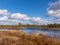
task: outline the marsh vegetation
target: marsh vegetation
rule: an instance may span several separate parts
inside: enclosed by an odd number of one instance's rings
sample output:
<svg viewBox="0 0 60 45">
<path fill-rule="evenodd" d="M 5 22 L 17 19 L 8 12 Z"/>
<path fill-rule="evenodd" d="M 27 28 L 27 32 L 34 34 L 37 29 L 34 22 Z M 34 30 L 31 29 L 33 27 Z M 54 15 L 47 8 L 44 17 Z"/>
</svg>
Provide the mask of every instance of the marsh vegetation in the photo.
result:
<svg viewBox="0 0 60 45">
<path fill-rule="evenodd" d="M 56 40 L 53 38 L 47 36 L 43 34 L 38 34 L 38 35 L 34 33 L 28 34 L 27 33 L 14 30 L 9 30 L 11 31 L 0 31 L 0 45 L 60 45 L 60 41 Z"/>
</svg>

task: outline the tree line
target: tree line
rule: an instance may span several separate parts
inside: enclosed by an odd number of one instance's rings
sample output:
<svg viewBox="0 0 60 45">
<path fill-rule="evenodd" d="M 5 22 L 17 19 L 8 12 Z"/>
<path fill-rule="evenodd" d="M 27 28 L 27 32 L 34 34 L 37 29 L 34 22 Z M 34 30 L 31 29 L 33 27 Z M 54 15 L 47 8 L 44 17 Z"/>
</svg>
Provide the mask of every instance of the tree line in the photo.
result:
<svg viewBox="0 0 60 45">
<path fill-rule="evenodd" d="M 55 24 L 57 23 L 53 24 L 42 25 L 30 24 L 23 24 L 19 23 L 16 25 L 0 25 L 0 28 L 6 28 L 15 29 L 26 28 L 60 28 L 60 24 Z"/>
</svg>

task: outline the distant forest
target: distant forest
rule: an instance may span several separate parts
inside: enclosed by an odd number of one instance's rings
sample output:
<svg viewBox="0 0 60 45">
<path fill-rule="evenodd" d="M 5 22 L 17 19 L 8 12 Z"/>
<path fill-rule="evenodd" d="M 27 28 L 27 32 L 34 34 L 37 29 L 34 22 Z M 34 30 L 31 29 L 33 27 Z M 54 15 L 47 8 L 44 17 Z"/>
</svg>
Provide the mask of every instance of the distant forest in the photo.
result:
<svg viewBox="0 0 60 45">
<path fill-rule="evenodd" d="M 33 28 L 60 28 L 60 24 L 55 24 L 57 23 L 53 24 L 42 25 L 30 24 L 24 24 L 26 25 L 19 23 L 16 25 L 0 25 L 0 28 L 21 28 L 22 27 L 23 28 L 25 27 L 28 28 L 26 27 L 30 28 L 28 27 Z"/>
</svg>

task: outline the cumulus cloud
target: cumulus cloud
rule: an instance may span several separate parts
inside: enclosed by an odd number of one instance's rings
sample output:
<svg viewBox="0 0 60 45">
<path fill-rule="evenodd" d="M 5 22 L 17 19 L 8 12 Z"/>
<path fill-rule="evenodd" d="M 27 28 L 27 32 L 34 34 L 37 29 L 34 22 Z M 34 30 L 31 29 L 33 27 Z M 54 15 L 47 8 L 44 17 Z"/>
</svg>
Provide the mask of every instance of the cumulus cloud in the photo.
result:
<svg viewBox="0 0 60 45">
<path fill-rule="evenodd" d="M 3 23 L 6 24 L 11 24 L 9 25 L 13 24 L 16 24 L 20 22 L 19 20 L 14 19 L 10 19 L 6 16 L 4 16 L 0 18 L 0 23 L 3 24 Z"/>
<path fill-rule="evenodd" d="M 8 17 L 6 16 L 4 16 L 0 18 L 0 20 L 8 20 Z"/>
<path fill-rule="evenodd" d="M 57 1 L 52 3 L 49 3 L 49 6 L 47 10 L 47 14 L 48 16 L 52 16 L 56 18 L 60 18 L 60 0 Z"/>
<path fill-rule="evenodd" d="M 17 19 L 21 19 L 27 21 L 29 21 L 36 24 L 47 24 L 48 22 L 48 21 L 43 19 L 39 17 L 31 17 L 31 18 L 26 15 L 26 14 L 17 13 L 13 13 L 11 16 L 11 18 Z"/>
<path fill-rule="evenodd" d="M 60 0 L 56 0 L 58 1 L 52 2 L 49 3 L 49 7 L 47 9 L 47 15 L 54 18 L 52 20 L 51 22 L 56 23 L 60 23 Z"/>
<path fill-rule="evenodd" d="M 4 9 L 0 9 L 0 15 L 8 15 L 9 14 L 8 10 Z"/>
<path fill-rule="evenodd" d="M 19 19 L 26 20 L 30 20 L 30 16 L 29 18 L 26 14 L 17 13 L 13 13 L 11 16 L 11 18 Z"/>
<path fill-rule="evenodd" d="M 48 21 L 43 19 L 39 17 L 34 17 L 30 20 L 33 22 L 34 22 L 38 24 L 42 24 L 40 25 L 44 24 L 48 24 Z"/>
<path fill-rule="evenodd" d="M 42 24 L 40 25 L 44 24 L 48 24 L 49 22 L 46 20 L 39 17 L 29 17 L 28 15 L 20 13 L 15 13 L 9 14 L 9 11 L 5 9 L 4 10 L 0 10 L 0 16 L 2 15 L 4 16 L 0 17 L 0 21 L 0 22 L 4 22 L 8 24 L 8 23 L 11 24 L 9 23 L 14 24 L 22 22 L 24 23 L 27 22 L 25 23 L 30 22 L 33 24 L 33 23 L 36 24 Z M 51 12 L 52 14 L 52 11 Z M 49 11 L 49 13 L 50 13 L 50 12 Z"/>
<path fill-rule="evenodd" d="M 60 10 L 55 10 L 57 11 L 51 10 L 49 10 L 47 14 L 49 15 L 47 16 L 52 16 L 56 18 L 60 18 Z"/>
</svg>

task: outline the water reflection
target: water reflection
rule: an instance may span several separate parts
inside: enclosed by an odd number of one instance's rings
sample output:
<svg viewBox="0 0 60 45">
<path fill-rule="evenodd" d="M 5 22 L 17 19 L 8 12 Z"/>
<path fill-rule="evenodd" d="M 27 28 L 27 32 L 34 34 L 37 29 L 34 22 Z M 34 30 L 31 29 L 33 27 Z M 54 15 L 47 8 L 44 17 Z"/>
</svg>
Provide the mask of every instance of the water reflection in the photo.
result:
<svg viewBox="0 0 60 45">
<path fill-rule="evenodd" d="M 46 35 L 54 37 L 60 37 L 60 30 L 48 30 L 36 29 L 32 29 L 28 28 L 30 29 L 27 28 L 23 30 L 20 30 L 27 33 L 31 33 L 34 32 L 38 34 L 44 33 Z"/>
</svg>

